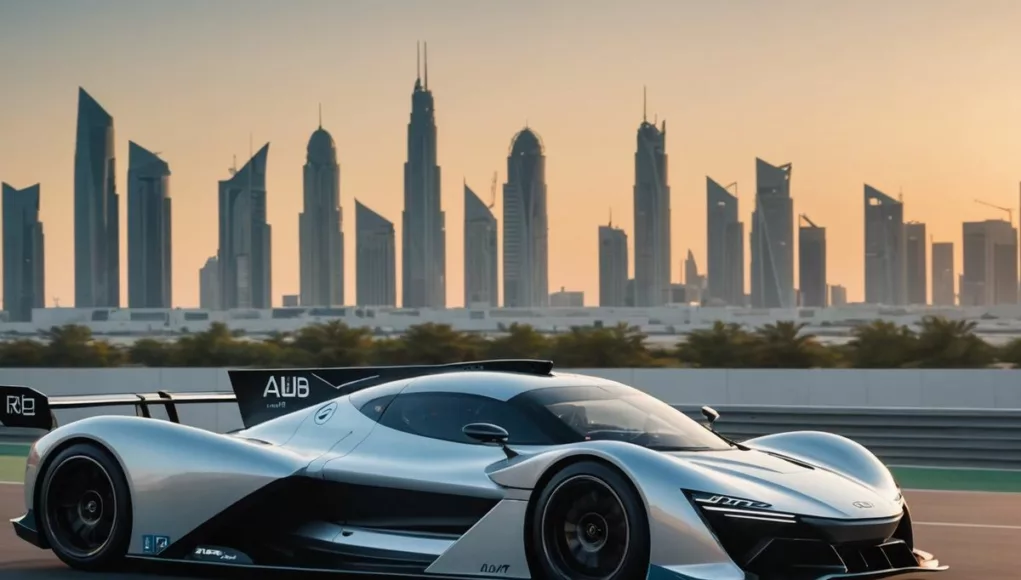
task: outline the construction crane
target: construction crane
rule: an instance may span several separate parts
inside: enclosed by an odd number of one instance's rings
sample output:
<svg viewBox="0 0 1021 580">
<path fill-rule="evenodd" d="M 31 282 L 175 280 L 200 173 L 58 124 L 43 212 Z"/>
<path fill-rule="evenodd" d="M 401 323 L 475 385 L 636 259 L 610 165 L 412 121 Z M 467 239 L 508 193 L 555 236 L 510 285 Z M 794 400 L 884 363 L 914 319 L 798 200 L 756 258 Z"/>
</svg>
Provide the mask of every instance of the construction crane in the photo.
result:
<svg viewBox="0 0 1021 580">
<path fill-rule="evenodd" d="M 801 214 L 800 213 L 799 218 L 805 222 L 812 228 L 817 228 L 820 226 L 818 226 L 805 214 Z"/>
<path fill-rule="evenodd" d="M 1009 223 L 1013 224 L 1013 211 L 1011 208 L 1005 207 L 1000 206 L 977 199 L 974 199 L 974 202 L 983 205 L 1006 212 L 1008 215 L 1008 219 Z"/>
<path fill-rule="evenodd" d="M 489 206 L 488 204 L 488 209 L 492 209 L 495 205 L 496 201 L 497 188 L 498 182 L 498 172 L 494 172 L 491 184 L 491 198 Z"/>
<path fill-rule="evenodd" d="M 237 165 L 236 154 L 233 156 L 233 160 L 232 167 L 228 169 L 229 172 L 231 176 L 235 175 L 238 171 L 237 169 Z"/>
</svg>

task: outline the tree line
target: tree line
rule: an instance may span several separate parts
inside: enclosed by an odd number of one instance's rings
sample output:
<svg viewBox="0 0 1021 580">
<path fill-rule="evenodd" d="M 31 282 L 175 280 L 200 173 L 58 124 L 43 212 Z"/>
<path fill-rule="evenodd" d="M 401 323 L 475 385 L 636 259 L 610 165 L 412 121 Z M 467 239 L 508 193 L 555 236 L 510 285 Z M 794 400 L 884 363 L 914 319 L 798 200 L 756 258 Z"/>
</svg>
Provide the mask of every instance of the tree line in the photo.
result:
<svg viewBox="0 0 1021 580">
<path fill-rule="evenodd" d="M 718 322 L 710 328 L 691 331 L 672 346 L 649 345 L 639 328 L 623 324 L 607 327 L 577 327 L 558 334 L 544 334 L 525 324 L 510 324 L 501 336 L 493 337 L 453 329 L 450 325 L 428 323 L 416 326 L 399 336 L 378 337 L 369 328 L 351 327 L 337 321 L 308 325 L 292 333 L 276 333 L 264 339 L 253 339 L 218 322 L 203 332 L 189 333 L 172 340 L 144 338 L 123 347 L 94 336 L 86 326 L 70 325 L 52 328 L 40 339 L 20 339 L 0 342 L 0 367 L 317 367 L 377 365 L 432 364 L 499 358 L 533 358 L 553 360 L 559 368 L 691 367 L 700 368 L 978 368 L 1000 365 L 1021 368 L 1021 338 L 999 348 L 975 335 L 976 323 L 929 316 L 913 327 L 880 320 L 852 328 L 849 343 L 838 345 L 823 345 L 817 336 L 805 331 L 806 324 L 782 321 L 747 330 L 737 324 Z"/>
</svg>

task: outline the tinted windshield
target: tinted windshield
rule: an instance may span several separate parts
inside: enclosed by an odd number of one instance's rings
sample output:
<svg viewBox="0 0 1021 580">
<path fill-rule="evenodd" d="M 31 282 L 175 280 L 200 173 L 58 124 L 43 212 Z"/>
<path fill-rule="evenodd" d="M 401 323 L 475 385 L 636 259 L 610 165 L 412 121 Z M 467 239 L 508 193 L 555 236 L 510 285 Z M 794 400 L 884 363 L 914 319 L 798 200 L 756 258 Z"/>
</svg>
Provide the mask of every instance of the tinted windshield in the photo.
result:
<svg viewBox="0 0 1021 580">
<path fill-rule="evenodd" d="M 628 442 L 659 450 L 714 450 L 731 449 L 731 445 L 678 410 L 658 399 L 632 388 L 621 386 L 584 387 L 556 387 L 531 391 L 519 396 L 529 404 L 538 406 L 551 415 L 577 440 L 615 440 Z"/>
</svg>

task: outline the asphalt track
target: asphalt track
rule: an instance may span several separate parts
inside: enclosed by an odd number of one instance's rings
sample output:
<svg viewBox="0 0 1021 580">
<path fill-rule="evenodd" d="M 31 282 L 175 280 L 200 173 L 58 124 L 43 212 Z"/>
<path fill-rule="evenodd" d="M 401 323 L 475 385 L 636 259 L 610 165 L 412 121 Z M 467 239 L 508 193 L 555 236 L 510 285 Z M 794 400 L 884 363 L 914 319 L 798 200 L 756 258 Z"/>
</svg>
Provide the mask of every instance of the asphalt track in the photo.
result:
<svg viewBox="0 0 1021 580">
<path fill-rule="evenodd" d="M 947 491 L 916 491 L 907 493 L 916 525 L 917 546 L 934 554 L 952 569 L 941 574 L 917 576 L 921 578 L 938 578 L 944 580 L 1014 580 L 1018 578 L 1018 550 L 1021 545 L 1021 494 Z M 40 550 L 17 539 L 6 519 L 20 515 L 23 502 L 23 486 L 15 484 L 0 484 L 0 578 L 15 578 L 29 580 L 95 579 L 100 576 L 70 571 L 49 552 Z M 194 578 L 195 571 L 188 569 L 188 576 L 182 576 L 183 571 L 147 571 L 102 576 L 118 580 Z"/>
</svg>

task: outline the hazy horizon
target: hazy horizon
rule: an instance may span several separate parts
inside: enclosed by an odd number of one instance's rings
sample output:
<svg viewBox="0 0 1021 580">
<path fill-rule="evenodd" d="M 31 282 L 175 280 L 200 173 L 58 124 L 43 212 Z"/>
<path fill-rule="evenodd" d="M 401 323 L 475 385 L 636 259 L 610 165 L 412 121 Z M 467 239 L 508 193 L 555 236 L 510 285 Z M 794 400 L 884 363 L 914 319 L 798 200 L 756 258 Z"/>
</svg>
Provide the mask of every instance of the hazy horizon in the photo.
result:
<svg viewBox="0 0 1021 580">
<path fill-rule="evenodd" d="M 443 202 L 446 215 L 448 305 L 463 305 L 463 181 L 486 202 L 494 170 L 503 189 L 509 141 L 526 123 L 542 137 L 546 148 L 550 228 L 550 289 L 584 290 L 588 306 L 598 303 L 597 227 L 612 218 L 629 235 L 629 253 L 633 252 L 632 195 L 636 130 L 642 119 L 642 87 L 647 85 L 649 118 L 666 119 L 672 201 L 673 281 L 680 281 L 688 248 L 705 274 L 705 176 L 724 184 L 736 181 L 747 233 L 753 204 L 755 157 L 777 165 L 791 162 L 794 208 L 827 229 L 829 283 L 846 286 L 850 302 L 863 299 L 863 183 L 905 200 L 905 221 L 924 221 L 935 241 L 954 241 L 956 271 L 961 269 L 961 222 L 1004 218 L 1006 213 L 974 203 L 975 198 L 1018 210 L 1021 169 L 1021 79 L 1012 74 L 1021 46 L 1014 24 L 1021 20 L 1021 2 L 926 0 L 824 4 L 801 0 L 695 1 L 528 0 L 482 4 L 468 0 L 314 1 L 136 2 L 91 0 L 36 2 L 0 1 L 0 74 L 7 81 L 0 96 L 0 180 L 20 189 L 39 182 L 46 239 L 46 305 L 73 305 L 73 162 L 78 86 L 85 88 L 114 117 L 121 216 L 121 303 L 127 305 L 126 181 L 128 140 L 157 153 L 171 165 L 174 306 L 198 306 L 198 270 L 217 249 L 217 181 L 227 179 L 234 155 L 242 166 L 251 151 L 268 142 L 268 220 L 273 229 L 273 304 L 298 291 L 298 224 L 306 143 L 318 124 L 318 106 L 338 146 L 346 247 L 345 295 L 354 301 L 354 199 L 358 199 L 396 224 L 398 258 L 407 132 L 418 40 L 429 42 L 429 83 L 436 100 Z"/>
</svg>

